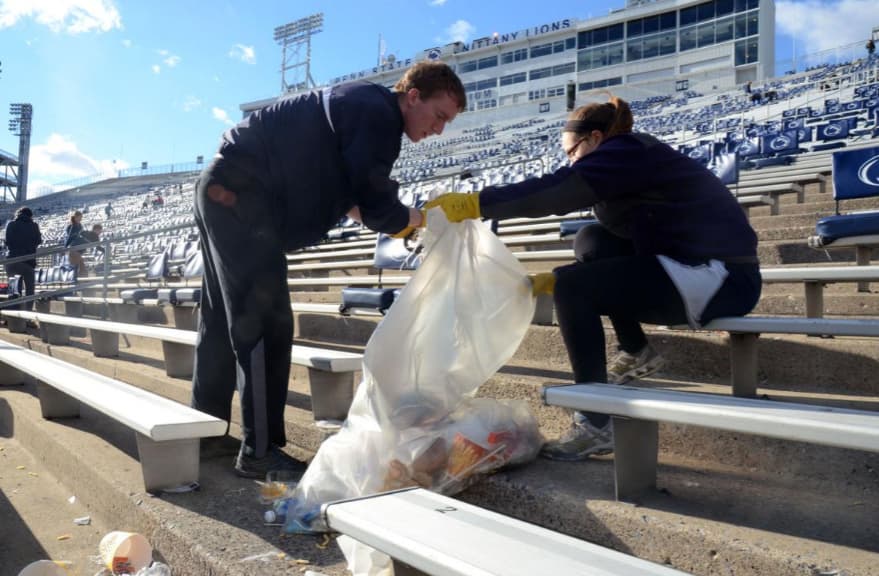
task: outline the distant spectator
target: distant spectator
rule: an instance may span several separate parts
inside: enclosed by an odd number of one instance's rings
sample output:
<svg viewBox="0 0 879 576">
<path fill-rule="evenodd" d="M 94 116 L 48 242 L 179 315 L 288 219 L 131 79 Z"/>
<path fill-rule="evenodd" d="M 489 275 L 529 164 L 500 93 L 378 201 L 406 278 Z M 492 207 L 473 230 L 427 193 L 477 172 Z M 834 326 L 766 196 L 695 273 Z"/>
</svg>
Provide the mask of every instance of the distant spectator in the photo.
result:
<svg viewBox="0 0 879 576">
<path fill-rule="evenodd" d="M 113 211 L 112 203 L 108 202 L 105 207 L 104 210 L 106 218 L 109 219 L 111 218 Z"/>
<path fill-rule="evenodd" d="M 155 208 L 159 208 L 164 206 L 164 201 L 163 197 L 159 194 L 156 194 L 155 198 L 152 201 L 152 206 Z"/>
<path fill-rule="evenodd" d="M 865 47 L 868 53 L 868 57 L 871 58 L 874 56 L 875 50 L 875 44 L 873 38 L 869 39 L 868 40 L 865 46 Z"/>
<path fill-rule="evenodd" d="M 33 220 L 33 211 L 29 208 L 24 205 L 17 210 L 14 219 L 7 224 L 5 231 L 5 240 L 7 248 L 7 257 L 14 257 L 35 254 L 37 248 L 42 242 L 42 237 L 38 226 Z M 21 280 L 25 287 L 25 296 L 32 296 L 35 292 L 35 278 L 36 258 L 4 265 L 8 278 L 17 275 L 21 275 Z M 24 304 L 24 309 L 29 310 L 33 308 L 33 301 Z"/>
<path fill-rule="evenodd" d="M 745 86 L 745 93 L 750 94 L 752 93 L 752 82 L 750 81 L 749 80 Z"/>
<path fill-rule="evenodd" d="M 83 228 L 81 223 L 83 215 L 81 211 L 77 210 L 71 214 L 69 223 L 65 230 L 65 237 L 64 246 L 70 248 L 88 242 L 83 236 Z M 77 275 L 84 274 L 85 270 L 83 255 L 81 250 L 71 249 L 68 253 L 68 258 L 70 265 L 77 268 Z"/>
<path fill-rule="evenodd" d="M 149 208 L 151 202 L 149 198 L 145 198 L 142 204 L 142 210 L 145 210 Z"/>
</svg>

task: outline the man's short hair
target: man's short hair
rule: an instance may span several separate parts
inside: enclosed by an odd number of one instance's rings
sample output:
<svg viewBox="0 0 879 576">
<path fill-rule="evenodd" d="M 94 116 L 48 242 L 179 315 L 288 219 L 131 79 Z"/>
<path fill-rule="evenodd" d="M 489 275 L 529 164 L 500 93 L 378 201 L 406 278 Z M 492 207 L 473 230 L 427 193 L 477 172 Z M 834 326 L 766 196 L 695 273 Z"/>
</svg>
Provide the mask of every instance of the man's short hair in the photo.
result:
<svg viewBox="0 0 879 576">
<path fill-rule="evenodd" d="M 15 214 L 15 218 L 18 218 L 20 216 L 24 216 L 28 218 L 32 218 L 33 214 L 32 210 L 26 206 L 22 206 L 17 210 Z"/>
<path fill-rule="evenodd" d="M 421 61 L 410 67 L 396 84 L 393 89 L 399 93 L 404 93 L 413 88 L 419 89 L 421 100 L 428 99 L 437 93 L 448 92 L 457 102 L 459 111 L 464 111 L 466 107 L 466 95 L 460 79 L 448 65 L 442 62 L 430 61 Z"/>
</svg>

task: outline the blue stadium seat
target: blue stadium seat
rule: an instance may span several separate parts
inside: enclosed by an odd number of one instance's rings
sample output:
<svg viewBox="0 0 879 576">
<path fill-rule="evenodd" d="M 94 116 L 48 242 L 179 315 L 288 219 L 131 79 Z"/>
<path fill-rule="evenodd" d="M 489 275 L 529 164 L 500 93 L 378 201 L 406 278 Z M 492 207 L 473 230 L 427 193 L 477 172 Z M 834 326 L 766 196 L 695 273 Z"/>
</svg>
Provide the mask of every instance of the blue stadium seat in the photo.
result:
<svg viewBox="0 0 879 576">
<path fill-rule="evenodd" d="M 879 211 L 839 214 L 839 204 L 841 200 L 879 196 L 879 147 L 872 147 L 833 153 L 833 164 L 834 198 L 837 203 L 837 215 L 821 219 L 816 224 L 816 236 L 809 240 L 815 247 L 832 247 L 833 243 L 844 238 L 879 235 Z"/>
<path fill-rule="evenodd" d="M 376 244 L 373 265 L 379 272 L 379 287 L 347 287 L 342 289 L 342 301 L 340 305 L 340 314 L 347 314 L 353 308 L 376 310 L 383 314 L 391 307 L 399 293 L 399 289 L 381 287 L 381 274 L 383 270 L 412 270 L 417 269 L 421 262 L 420 249 L 413 249 L 405 239 L 396 239 L 384 234 L 379 234 Z"/>
<path fill-rule="evenodd" d="M 163 251 L 162 253 L 154 256 L 150 259 L 145 277 L 148 282 L 161 282 L 168 276 L 168 259 L 169 255 L 168 251 Z M 124 303 L 139 303 L 143 300 L 157 298 L 158 292 L 158 288 L 137 288 L 135 289 L 123 290 L 120 295 Z"/>
</svg>

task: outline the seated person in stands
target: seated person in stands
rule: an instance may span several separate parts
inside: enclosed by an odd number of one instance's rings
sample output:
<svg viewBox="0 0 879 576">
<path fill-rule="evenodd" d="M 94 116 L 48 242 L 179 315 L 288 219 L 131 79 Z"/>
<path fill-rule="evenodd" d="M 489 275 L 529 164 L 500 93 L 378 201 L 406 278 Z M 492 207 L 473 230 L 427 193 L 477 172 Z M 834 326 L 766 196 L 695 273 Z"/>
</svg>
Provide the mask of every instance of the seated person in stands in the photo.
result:
<svg viewBox="0 0 879 576">
<path fill-rule="evenodd" d="M 627 102 L 613 96 L 606 104 L 588 104 L 572 112 L 562 131 L 562 144 L 571 164 L 551 174 L 510 185 L 485 187 L 480 194 L 448 193 L 428 203 L 426 207 L 440 206 L 451 221 L 483 217 L 493 219 L 536 217 L 592 209 L 598 223 L 581 228 L 574 242 L 575 262 L 532 277 L 534 293 L 553 293 L 559 325 L 577 383 L 600 382 L 622 383 L 655 372 L 664 361 L 648 342 L 640 323 L 701 326 L 717 317 L 746 315 L 756 305 L 762 287 L 756 251 L 757 237 L 733 195 L 709 169 L 648 134 L 632 132 L 633 117 Z M 545 444 L 542 455 L 552 459 L 573 461 L 613 451 L 613 431 L 608 414 L 575 413 L 570 431 L 562 439 Z M 617 336 L 619 352 L 607 366 L 602 316 L 608 317 Z"/>
<path fill-rule="evenodd" d="M 102 226 L 99 222 L 92 225 L 91 230 L 82 232 L 82 236 L 88 243 L 100 241 L 100 236 L 102 232 Z M 93 249 L 95 250 L 95 255 L 104 255 L 104 246 L 97 246 Z"/>
</svg>

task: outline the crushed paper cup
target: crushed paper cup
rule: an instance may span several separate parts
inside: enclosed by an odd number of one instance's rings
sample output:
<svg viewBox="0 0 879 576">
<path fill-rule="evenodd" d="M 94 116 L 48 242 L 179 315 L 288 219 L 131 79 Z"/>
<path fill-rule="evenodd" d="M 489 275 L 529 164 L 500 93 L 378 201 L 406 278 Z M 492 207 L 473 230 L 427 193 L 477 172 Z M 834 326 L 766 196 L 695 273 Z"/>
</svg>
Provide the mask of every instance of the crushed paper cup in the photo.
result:
<svg viewBox="0 0 879 576">
<path fill-rule="evenodd" d="M 99 546 L 100 555 L 105 567 L 115 574 L 133 574 L 144 568 L 148 567 L 152 562 L 152 547 L 142 534 L 119 531 L 114 531 L 105 535 L 102 539 Z"/>
</svg>

